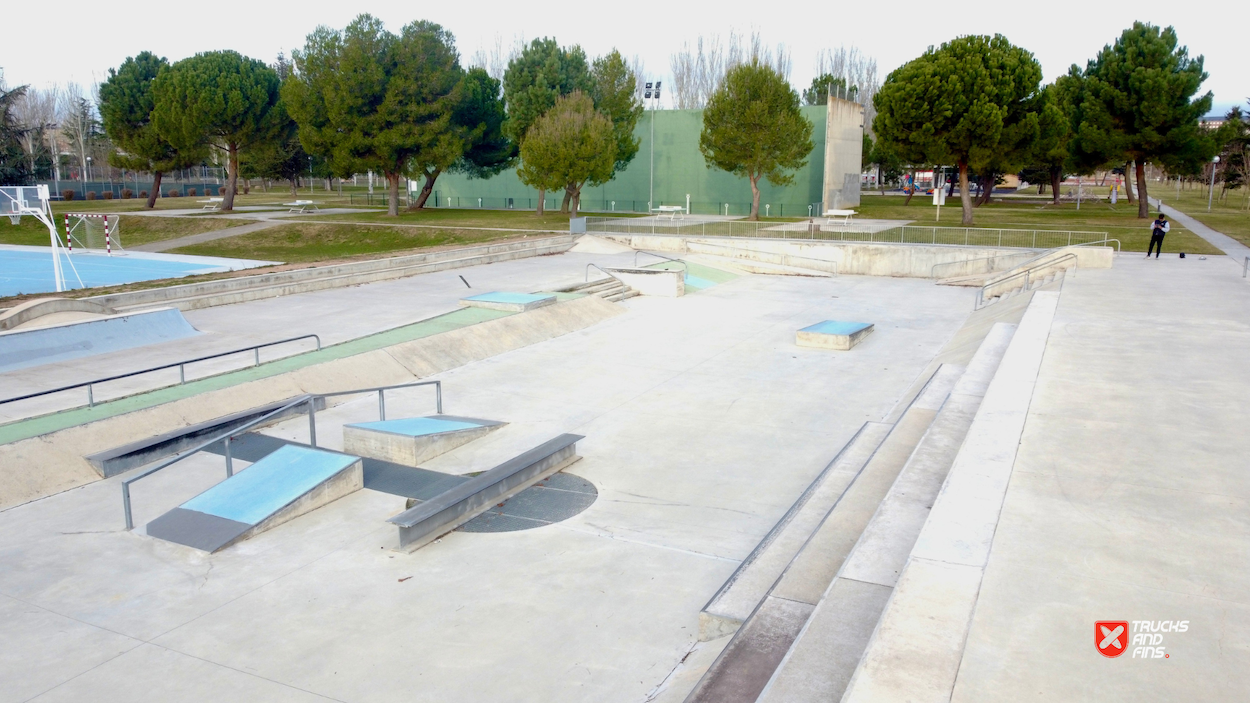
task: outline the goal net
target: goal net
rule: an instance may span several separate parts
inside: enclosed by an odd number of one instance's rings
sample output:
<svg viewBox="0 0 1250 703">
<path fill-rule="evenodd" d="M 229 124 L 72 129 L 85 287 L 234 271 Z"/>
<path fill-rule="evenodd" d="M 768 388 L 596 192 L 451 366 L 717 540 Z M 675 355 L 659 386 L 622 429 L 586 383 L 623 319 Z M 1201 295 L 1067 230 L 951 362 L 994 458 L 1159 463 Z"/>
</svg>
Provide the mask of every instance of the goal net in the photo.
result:
<svg viewBox="0 0 1250 703">
<path fill-rule="evenodd" d="M 126 254 L 121 239 L 120 216 L 116 214 L 64 214 L 64 223 L 66 244 L 71 253 L 76 250 L 92 253 L 102 253 L 110 256 Z"/>
</svg>

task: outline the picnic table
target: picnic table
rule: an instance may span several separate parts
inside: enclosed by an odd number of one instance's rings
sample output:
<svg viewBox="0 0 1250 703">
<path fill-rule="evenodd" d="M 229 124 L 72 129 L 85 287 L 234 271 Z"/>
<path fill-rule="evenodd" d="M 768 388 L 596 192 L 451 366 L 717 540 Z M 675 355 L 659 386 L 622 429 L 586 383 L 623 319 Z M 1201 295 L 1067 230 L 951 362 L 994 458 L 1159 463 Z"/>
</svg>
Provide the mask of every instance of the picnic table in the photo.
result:
<svg viewBox="0 0 1250 703">
<path fill-rule="evenodd" d="M 858 213 L 854 210 L 832 209 L 825 211 L 824 216 L 827 220 L 827 224 L 833 225 L 836 218 L 841 218 L 841 224 L 845 225 L 850 223 L 851 218 Z"/>
<path fill-rule="evenodd" d="M 197 202 L 203 204 L 202 209 L 205 210 L 216 210 L 220 209 L 221 205 L 224 201 L 224 197 L 211 197 L 204 200 L 198 200 Z"/>
<path fill-rule="evenodd" d="M 684 220 L 685 208 L 682 206 L 660 206 L 652 209 L 652 212 L 656 212 L 661 216 L 666 214 L 670 216 L 670 221 L 675 220 L 680 215 Z"/>
<path fill-rule="evenodd" d="M 289 208 L 288 212 L 303 214 L 309 212 L 318 212 L 319 210 L 316 202 L 308 200 L 298 200 L 291 203 L 287 203 L 283 204 Z"/>
</svg>

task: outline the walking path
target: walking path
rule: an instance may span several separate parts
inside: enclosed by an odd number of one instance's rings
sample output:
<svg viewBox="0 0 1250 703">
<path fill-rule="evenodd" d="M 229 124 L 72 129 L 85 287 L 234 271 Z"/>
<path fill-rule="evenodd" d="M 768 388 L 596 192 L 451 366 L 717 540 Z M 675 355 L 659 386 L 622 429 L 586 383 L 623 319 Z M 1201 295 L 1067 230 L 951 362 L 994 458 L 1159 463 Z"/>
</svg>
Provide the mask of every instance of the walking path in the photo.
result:
<svg viewBox="0 0 1250 703">
<path fill-rule="evenodd" d="M 262 219 L 262 220 L 243 225 L 165 240 L 152 242 L 131 247 L 129 249 L 137 251 L 161 252 L 220 239 L 238 236 L 251 233 L 283 224 L 283 220 L 273 219 Z"/>
<path fill-rule="evenodd" d="M 1238 264 L 1242 264 L 1250 255 L 1250 248 L 1234 239 L 1209 227 L 1190 216 L 1170 206 L 1162 205 L 1158 199 L 1151 198 L 1152 203 L 1162 212 L 1222 251 Z"/>
</svg>

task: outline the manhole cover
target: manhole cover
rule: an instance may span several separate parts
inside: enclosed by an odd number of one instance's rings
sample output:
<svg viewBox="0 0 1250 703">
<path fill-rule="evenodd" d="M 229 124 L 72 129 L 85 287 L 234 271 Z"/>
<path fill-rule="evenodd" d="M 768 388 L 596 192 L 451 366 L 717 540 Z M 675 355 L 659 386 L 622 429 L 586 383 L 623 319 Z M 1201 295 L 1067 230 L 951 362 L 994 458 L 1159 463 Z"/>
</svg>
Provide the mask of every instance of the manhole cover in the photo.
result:
<svg viewBox="0 0 1250 703">
<path fill-rule="evenodd" d="M 478 533 L 519 531 L 539 527 L 568 519 L 589 507 L 597 499 L 597 489 L 589 480 L 570 474 L 558 473 L 506 500 L 501 507 L 497 505 L 458 528 L 461 531 Z"/>
</svg>

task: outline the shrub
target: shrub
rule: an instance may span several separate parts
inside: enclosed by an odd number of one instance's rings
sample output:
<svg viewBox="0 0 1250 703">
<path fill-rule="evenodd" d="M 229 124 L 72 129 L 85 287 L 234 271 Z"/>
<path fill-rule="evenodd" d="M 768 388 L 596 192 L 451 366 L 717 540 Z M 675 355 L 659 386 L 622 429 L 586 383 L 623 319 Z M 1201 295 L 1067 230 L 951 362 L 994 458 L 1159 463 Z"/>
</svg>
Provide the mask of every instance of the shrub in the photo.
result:
<svg viewBox="0 0 1250 703">
<path fill-rule="evenodd" d="M 176 189 L 172 189 L 167 192 L 167 197 L 172 197 L 174 198 L 181 197 L 181 193 Z"/>
<path fill-rule="evenodd" d="M 218 187 L 217 190 L 217 195 L 220 196 L 225 196 L 226 194 L 226 188 L 224 187 Z"/>
<path fill-rule="evenodd" d="M 70 189 L 66 189 L 61 191 L 61 195 L 63 200 L 68 201 L 74 200 L 75 196 L 75 191 Z"/>
<path fill-rule="evenodd" d="M 97 195 L 95 191 L 87 191 L 85 199 L 89 201 L 93 201 L 96 199 Z"/>
<path fill-rule="evenodd" d="M 133 198 L 134 194 L 132 190 L 127 188 L 123 188 L 121 192 L 121 199 L 128 199 Z"/>
<path fill-rule="evenodd" d="M 149 197 L 149 195 L 148 191 L 144 190 L 143 190 L 139 192 L 139 197 L 145 199 Z"/>
<path fill-rule="evenodd" d="M 189 188 L 185 191 L 188 197 L 193 197 L 197 195 L 197 189 L 193 188 Z"/>
<path fill-rule="evenodd" d="M 111 190 L 109 191 L 104 191 L 102 194 L 104 200 L 110 200 L 114 199 L 114 194 Z"/>
</svg>

